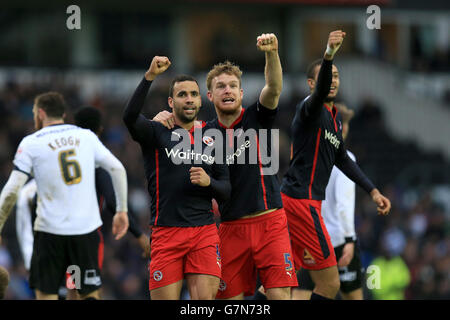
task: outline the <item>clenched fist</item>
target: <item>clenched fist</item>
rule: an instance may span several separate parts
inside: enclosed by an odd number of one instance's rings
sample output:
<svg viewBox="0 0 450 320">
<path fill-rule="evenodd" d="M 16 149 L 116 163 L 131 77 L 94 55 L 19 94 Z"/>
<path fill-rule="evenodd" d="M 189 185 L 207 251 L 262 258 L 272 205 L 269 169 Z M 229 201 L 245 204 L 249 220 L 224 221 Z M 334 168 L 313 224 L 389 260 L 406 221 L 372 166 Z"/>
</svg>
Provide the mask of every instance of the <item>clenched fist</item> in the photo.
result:
<svg viewBox="0 0 450 320">
<path fill-rule="evenodd" d="M 191 167 L 190 172 L 190 179 L 192 184 L 198 185 L 204 187 L 206 187 L 210 185 L 210 179 L 209 175 L 205 172 L 203 168 L 199 167 Z"/>
<path fill-rule="evenodd" d="M 337 30 L 330 33 L 329 36 L 327 44 L 327 50 L 325 54 L 329 58 L 333 58 L 334 55 L 338 50 L 342 44 L 343 41 L 345 37 L 346 33 L 341 30 Z"/>
<path fill-rule="evenodd" d="M 153 81 L 156 77 L 158 75 L 164 72 L 168 69 L 171 64 L 170 60 L 167 57 L 163 56 L 155 56 L 152 61 L 150 66 L 145 75 L 146 80 L 151 81 Z"/>
<path fill-rule="evenodd" d="M 258 49 L 264 52 L 274 51 L 278 50 L 278 41 L 276 36 L 272 33 L 268 34 L 261 34 L 261 35 L 257 37 L 257 42 L 256 44 Z"/>
</svg>

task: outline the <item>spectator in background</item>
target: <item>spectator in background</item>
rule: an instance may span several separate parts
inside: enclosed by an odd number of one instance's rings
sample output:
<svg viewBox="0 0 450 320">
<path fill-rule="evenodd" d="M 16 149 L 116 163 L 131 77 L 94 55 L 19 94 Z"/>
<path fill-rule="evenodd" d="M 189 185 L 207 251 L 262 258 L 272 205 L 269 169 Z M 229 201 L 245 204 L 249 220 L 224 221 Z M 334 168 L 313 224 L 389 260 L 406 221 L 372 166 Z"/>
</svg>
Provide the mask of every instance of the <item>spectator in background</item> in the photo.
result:
<svg viewBox="0 0 450 320">
<path fill-rule="evenodd" d="M 375 300 L 405 300 L 405 290 L 410 282 L 410 273 L 409 269 L 400 255 L 402 253 L 406 243 L 403 233 L 398 228 L 393 228 L 385 232 L 381 240 L 381 255 L 372 261 L 372 265 L 379 267 L 380 287 L 372 289 L 372 294 Z"/>
</svg>

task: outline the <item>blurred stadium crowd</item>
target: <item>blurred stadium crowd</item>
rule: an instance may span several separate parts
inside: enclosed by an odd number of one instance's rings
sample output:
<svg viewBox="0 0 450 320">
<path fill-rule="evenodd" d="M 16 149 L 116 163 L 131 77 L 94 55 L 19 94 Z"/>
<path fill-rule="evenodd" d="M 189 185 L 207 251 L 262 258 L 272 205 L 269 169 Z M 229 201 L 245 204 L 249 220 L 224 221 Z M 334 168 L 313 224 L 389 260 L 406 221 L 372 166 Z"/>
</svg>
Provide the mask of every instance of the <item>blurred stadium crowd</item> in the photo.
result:
<svg viewBox="0 0 450 320">
<path fill-rule="evenodd" d="M 59 23 L 65 24 L 66 15 L 56 16 L 56 9 L 42 13 L 43 23 L 36 21 L 36 14 L 20 7 L 20 0 L 15 9 L 0 17 L 0 26 L 11 31 L 0 34 L 0 170 L 0 189 L 4 186 L 11 171 L 14 154 L 21 138 L 34 131 L 32 109 L 34 96 L 49 90 L 62 92 L 69 106 L 65 122 L 72 123 L 73 112 L 83 106 L 93 106 L 102 111 L 104 130 L 100 138 L 127 168 L 130 204 L 138 216 L 143 231 L 148 232 L 149 202 L 140 148 L 130 137 L 122 121 L 122 111 L 137 82 L 123 81 L 125 87 L 117 92 L 100 91 L 89 95 L 61 74 L 73 67 L 95 71 L 96 67 L 117 70 L 139 70 L 143 73 L 154 54 L 174 53 L 178 72 L 203 72 L 216 63 L 226 58 L 238 63 L 245 72 L 257 72 L 257 76 L 263 78 L 263 55 L 255 56 L 254 35 L 269 31 L 281 34 L 279 38 L 283 44 L 282 63 L 291 79 L 303 69 L 305 63 L 322 52 L 324 44 L 307 42 L 329 32 L 333 23 L 319 19 L 308 21 L 289 35 L 284 32 L 298 22 L 293 14 L 286 7 L 282 10 L 273 3 L 257 13 L 248 5 L 241 13 L 228 8 L 228 13 L 196 10 L 204 2 L 198 1 L 182 24 L 173 21 L 186 7 L 174 7 L 171 16 L 156 11 L 139 14 L 128 8 L 129 13 L 122 13 L 123 5 L 96 13 L 98 38 L 73 35 L 55 28 Z M 388 130 L 383 106 L 375 97 L 367 97 L 348 107 L 355 110 L 346 145 L 355 155 L 360 166 L 387 197 L 391 200 L 393 207 L 389 217 L 379 217 L 368 195 L 357 186 L 355 220 L 364 268 L 378 262 L 382 273 L 381 290 L 364 287 L 366 299 L 450 299 L 450 161 L 439 151 L 427 151 L 414 140 L 399 139 Z M 434 31 L 423 20 L 410 20 L 410 39 L 406 57 L 392 48 L 402 33 L 396 29 L 395 19 L 387 17 L 370 52 L 361 52 L 357 39 L 350 35 L 344 52 L 380 60 L 408 71 L 430 74 L 437 72 L 444 74 L 450 71 L 449 47 L 429 46 Z M 149 299 L 147 263 L 135 239 L 129 233 L 123 240 L 115 241 L 111 235 L 111 219 L 103 212 L 105 248 L 102 294 L 103 299 Z M 2 233 L 3 242 L 0 246 L 0 264 L 9 270 L 12 278 L 5 299 L 34 299 L 28 285 L 28 274 L 24 267 L 16 235 L 15 217 L 13 212 Z M 280 130 L 280 179 L 287 170 L 289 162 L 289 129 L 296 105 L 308 94 L 304 83 L 295 83 L 288 92 L 282 94 L 276 125 Z M 168 79 L 163 78 L 152 89 L 146 103 L 147 117 L 152 118 L 159 110 L 167 109 Z M 16 76 L 13 68 L 64 68 L 46 70 L 47 77 L 36 80 Z M 213 108 L 203 92 L 204 98 L 200 119 L 208 120 L 215 116 Z M 288 52 L 296 41 L 301 42 L 302 38 L 291 38 L 299 30 L 308 35 L 299 51 Z M 362 31 L 349 22 L 352 11 L 340 23 L 352 35 Z M 444 85 L 439 104 L 450 106 L 450 88 Z M 419 5 L 415 10 L 421 10 L 422 1 L 397 0 L 400 4 Z M 92 27 L 93 16 L 84 15 L 83 22 Z M 431 1 L 426 2 L 438 12 L 444 0 L 433 6 Z M 96 53 L 85 47 L 86 42 L 96 48 Z M 294 55 L 304 52 L 301 64 Z M 244 106 L 252 102 L 244 94 Z M 202 75 L 198 75 L 199 84 L 206 82 Z M 272 12 L 279 23 L 271 22 Z M 240 22 L 230 22 L 230 15 Z M 74 43 L 79 44 L 81 49 L 71 47 Z M 209 36 L 207 44 L 201 41 Z M 150 9 L 142 5 L 143 12 Z M 340 97 L 345 104 L 346 97 Z M 378 3 L 391 3 L 387 0 Z"/>
</svg>

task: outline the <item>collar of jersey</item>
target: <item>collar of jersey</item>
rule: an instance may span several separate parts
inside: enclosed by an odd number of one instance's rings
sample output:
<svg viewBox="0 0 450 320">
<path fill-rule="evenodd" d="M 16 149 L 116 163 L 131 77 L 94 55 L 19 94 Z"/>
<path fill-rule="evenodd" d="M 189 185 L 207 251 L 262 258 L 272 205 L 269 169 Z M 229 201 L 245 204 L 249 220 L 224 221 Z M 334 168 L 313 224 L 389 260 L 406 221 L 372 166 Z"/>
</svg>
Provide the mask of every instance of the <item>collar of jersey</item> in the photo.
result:
<svg viewBox="0 0 450 320">
<path fill-rule="evenodd" d="M 337 112 L 338 112 L 336 107 L 335 106 L 334 102 L 331 110 L 324 102 L 324 105 L 328 111 L 329 111 L 332 116 L 332 118 L 334 122 L 335 129 L 336 133 L 338 131 L 336 121 Z"/>
<path fill-rule="evenodd" d="M 224 124 L 223 125 L 217 117 L 217 120 L 219 125 L 223 128 L 227 129 L 231 129 L 237 124 L 241 121 L 245 111 L 245 108 L 242 108 L 240 116 L 228 127 L 227 128 Z"/>
<path fill-rule="evenodd" d="M 205 127 L 206 124 L 207 123 L 201 120 L 199 124 L 194 122 L 194 124 L 191 128 L 190 130 L 186 130 L 189 131 L 191 133 L 196 129 L 202 128 Z M 176 124 L 174 125 L 174 129 L 185 129 L 180 126 Z"/>
<path fill-rule="evenodd" d="M 58 124 L 53 124 L 46 126 L 49 127 L 63 125 L 67 125 L 67 123 L 56 123 Z"/>
<path fill-rule="evenodd" d="M 332 108 L 330 109 L 324 102 L 324 105 L 328 111 L 332 114 L 333 117 L 336 117 L 337 111 L 337 107 L 336 109 L 334 102 Z M 334 111 L 334 115 L 333 113 Z"/>
</svg>

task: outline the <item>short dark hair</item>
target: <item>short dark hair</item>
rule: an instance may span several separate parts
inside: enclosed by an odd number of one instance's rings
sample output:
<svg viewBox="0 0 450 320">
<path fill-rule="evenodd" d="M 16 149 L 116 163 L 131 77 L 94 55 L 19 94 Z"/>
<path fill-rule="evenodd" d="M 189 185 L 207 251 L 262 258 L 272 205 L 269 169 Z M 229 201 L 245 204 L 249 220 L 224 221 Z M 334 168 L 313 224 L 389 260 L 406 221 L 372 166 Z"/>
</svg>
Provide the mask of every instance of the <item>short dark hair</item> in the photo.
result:
<svg viewBox="0 0 450 320">
<path fill-rule="evenodd" d="M 321 66 L 322 62 L 323 59 L 317 59 L 310 64 L 307 69 L 307 78 L 310 79 L 315 79 L 316 72 L 315 71 L 315 70 L 317 66 Z"/>
<path fill-rule="evenodd" d="M 34 102 L 37 107 L 44 110 L 48 117 L 53 118 L 61 118 L 64 116 L 66 105 L 63 95 L 57 92 L 46 92 L 36 96 Z"/>
<path fill-rule="evenodd" d="M 100 133 L 101 126 L 102 116 L 99 110 L 94 107 L 88 106 L 80 109 L 76 112 L 74 116 L 75 124 L 76 125 L 82 128 L 88 129 L 92 131 L 97 134 Z"/>
<path fill-rule="evenodd" d="M 192 76 L 184 74 L 180 74 L 182 75 L 177 75 L 172 81 L 169 90 L 169 96 L 172 97 L 173 97 L 173 90 L 175 83 L 187 81 L 192 81 L 198 84 L 197 80 Z"/>
</svg>

